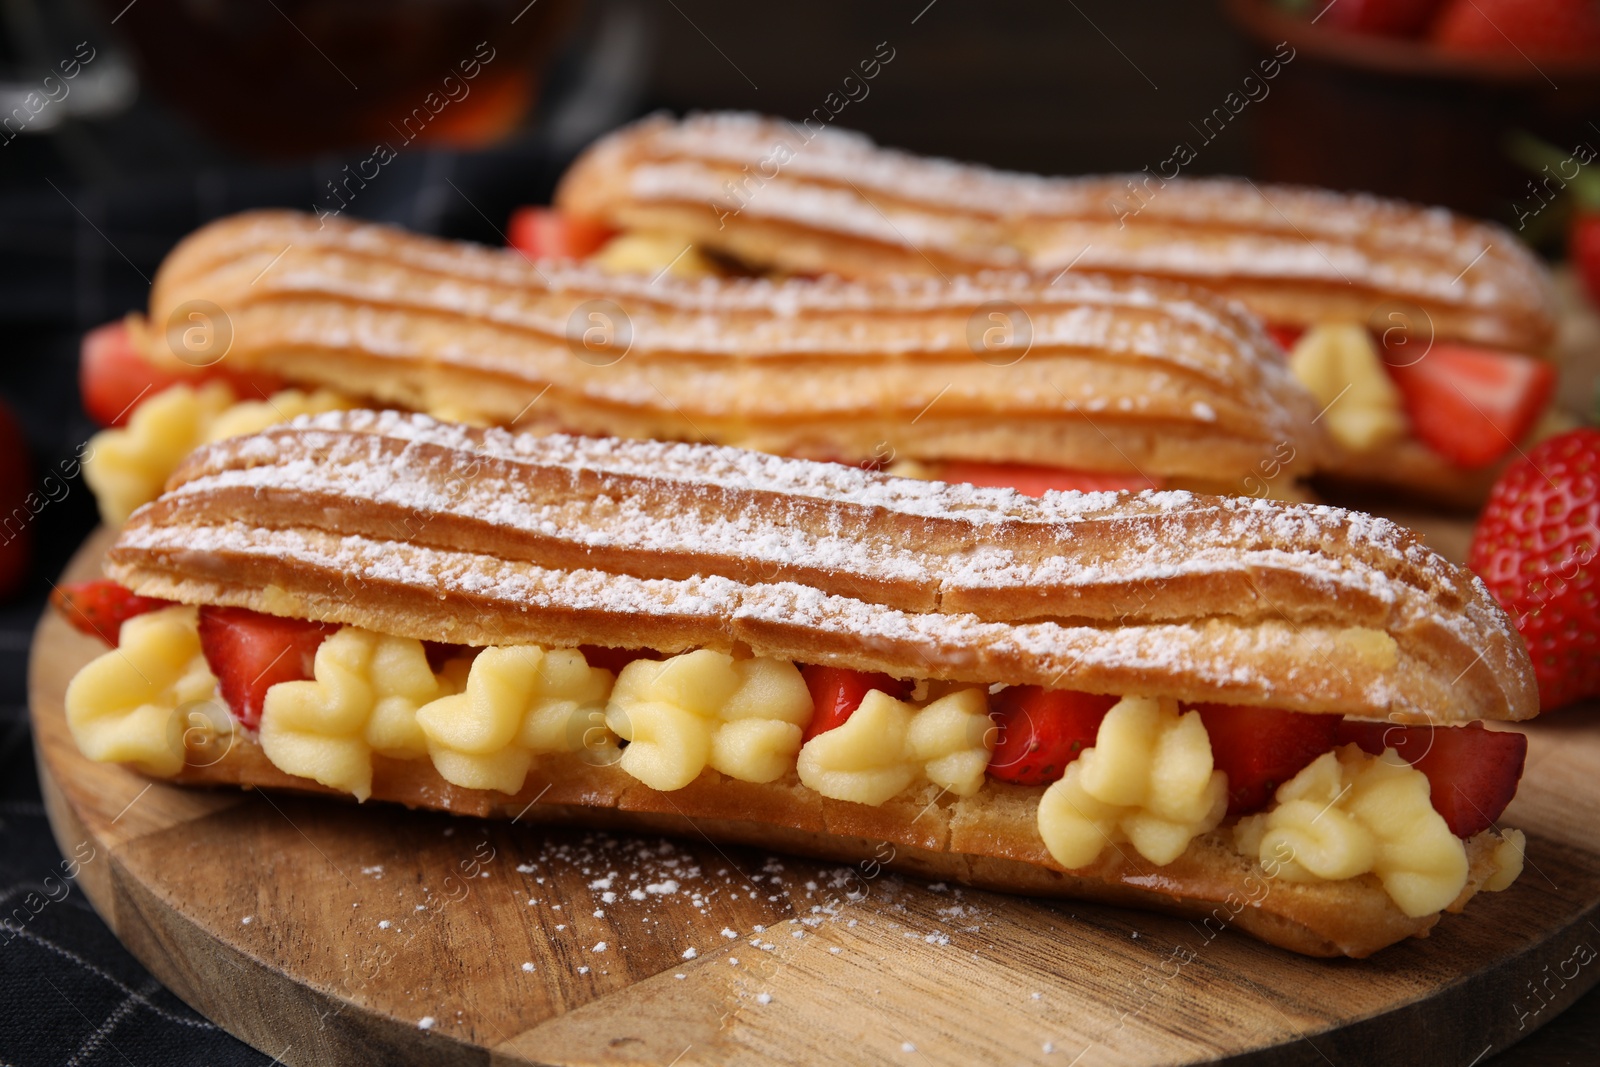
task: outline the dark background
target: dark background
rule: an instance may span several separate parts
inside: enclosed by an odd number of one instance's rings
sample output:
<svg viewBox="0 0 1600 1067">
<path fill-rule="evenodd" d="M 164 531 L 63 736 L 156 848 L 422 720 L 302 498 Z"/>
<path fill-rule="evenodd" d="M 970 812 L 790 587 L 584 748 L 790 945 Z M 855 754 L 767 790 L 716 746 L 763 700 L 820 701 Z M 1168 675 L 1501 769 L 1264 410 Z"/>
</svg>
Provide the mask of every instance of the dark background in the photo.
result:
<svg viewBox="0 0 1600 1067">
<path fill-rule="evenodd" d="M 652 109 L 747 108 L 798 118 L 812 112 L 883 41 L 895 50 L 865 99 L 848 104 L 835 121 L 907 149 L 1049 174 L 1141 169 L 1161 163 L 1183 139 L 1201 146 L 1190 173 L 1237 173 L 1407 195 L 1511 223 L 1528 178 L 1506 158 L 1504 135 L 1523 129 L 1570 148 L 1600 109 L 1582 78 L 1549 85 L 1531 75 L 1506 85 L 1375 74 L 1303 52 L 1213 140 L 1202 144 L 1194 128 L 1273 49 L 1242 31 L 1215 3 L 1187 0 L 1041 2 L 956 0 L 751 5 L 730 0 L 611 0 L 560 12 L 558 0 L 539 0 L 548 63 L 524 64 L 539 101 L 507 134 L 478 147 L 408 146 L 351 205 L 351 213 L 455 237 L 496 242 L 514 205 L 544 200 L 571 154 L 604 129 Z M 0 2 L 0 78 L 25 86 L 83 38 L 98 49 L 88 71 L 138 80 L 138 91 L 0 144 L 0 395 L 24 424 L 34 473 L 54 467 L 95 430 L 79 406 L 73 375 L 82 331 L 144 305 L 149 279 L 173 242 L 209 218 L 263 204 L 313 209 L 327 180 L 371 152 L 369 141 L 327 142 L 353 108 L 384 117 L 374 80 L 407 58 L 447 70 L 453 54 L 427 30 L 379 32 L 383 20 L 424 15 L 436 4 L 223 0 L 108 0 L 104 3 Z M 185 1008 L 131 960 L 76 891 L 0 948 L 0 1064 L 265 1064 L 269 1062 Z M 37 517 L 32 582 L 0 611 L 0 911 L 58 867 L 33 772 L 24 685 L 28 640 L 48 583 L 96 521 L 88 489 L 78 483 Z M 1492 1063 L 1578 1064 L 1600 1060 L 1600 994 L 1589 995 L 1559 1021 Z M 254 69 L 174 30 L 184 13 L 217 9 L 239 17 Z M 459 3 L 503 49 L 497 71 L 517 64 L 504 3 Z M 1534 238 L 1559 255 L 1560 209 L 1543 213 Z M 278 123 L 269 135 L 215 117 L 255 110 Z M 166 49 L 141 77 L 130 41 Z M 354 39 L 331 11 L 375 27 Z"/>
</svg>

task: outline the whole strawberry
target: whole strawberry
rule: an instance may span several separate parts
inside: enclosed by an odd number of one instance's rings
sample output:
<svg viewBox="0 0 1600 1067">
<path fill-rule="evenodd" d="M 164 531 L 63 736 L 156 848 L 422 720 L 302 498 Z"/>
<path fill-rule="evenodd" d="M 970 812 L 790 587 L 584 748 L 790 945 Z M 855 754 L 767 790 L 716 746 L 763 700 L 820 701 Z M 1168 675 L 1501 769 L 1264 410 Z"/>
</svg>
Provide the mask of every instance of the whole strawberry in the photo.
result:
<svg viewBox="0 0 1600 1067">
<path fill-rule="evenodd" d="M 1541 443 L 1507 471 L 1496 484 L 1475 531 L 1468 562 L 1515 621 L 1528 646 L 1539 685 L 1543 710 L 1550 710 L 1588 696 L 1600 695 L 1600 526 L 1600 430 L 1586 428 L 1565 433 Z"/>
</svg>

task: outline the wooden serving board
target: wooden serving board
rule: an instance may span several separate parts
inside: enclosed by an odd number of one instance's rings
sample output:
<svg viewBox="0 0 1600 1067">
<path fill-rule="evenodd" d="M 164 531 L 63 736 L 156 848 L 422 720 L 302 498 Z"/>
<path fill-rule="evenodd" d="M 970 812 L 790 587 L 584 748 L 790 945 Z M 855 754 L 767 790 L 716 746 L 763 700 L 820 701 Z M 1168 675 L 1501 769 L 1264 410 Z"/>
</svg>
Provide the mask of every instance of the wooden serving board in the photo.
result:
<svg viewBox="0 0 1600 1067">
<path fill-rule="evenodd" d="M 1511 891 L 1477 897 L 1464 916 L 1447 916 L 1429 939 L 1398 945 L 1365 962 L 1302 959 L 1226 930 L 1210 939 L 1198 924 L 1106 907 L 1044 902 L 904 880 L 871 864 L 847 869 L 692 840 L 614 837 L 255 792 L 181 789 L 81 757 L 67 733 L 61 696 L 75 670 L 104 648 L 47 614 L 37 630 L 31 666 L 31 703 L 41 782 L 55 835 L 92 903 L 130 950 L 180 997 L 242 1039 L 286 1064 L 688 1064 L 737 1062 L 1176 1064 L 1232 1057 L 1241 1062 L 1471 1064 L 1542 1026 L 1600 979 L 1600 720 L 1591 706 L 1533 725 L 1524 784 L 1504 823 L 1528 831 L 1528 869 Z M 107 538 L 102 533 L 82 548 L 66 577 L 93 576 Z"/>
</svg>

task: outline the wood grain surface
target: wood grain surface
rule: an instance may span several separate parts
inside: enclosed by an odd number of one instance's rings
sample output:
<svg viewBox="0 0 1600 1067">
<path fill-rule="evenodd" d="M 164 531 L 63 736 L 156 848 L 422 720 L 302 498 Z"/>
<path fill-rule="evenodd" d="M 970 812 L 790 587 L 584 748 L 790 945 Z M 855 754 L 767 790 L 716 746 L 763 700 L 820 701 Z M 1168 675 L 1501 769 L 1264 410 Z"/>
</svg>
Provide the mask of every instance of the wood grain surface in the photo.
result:
<svg viewBox="0 0 1600 1067">
<path fill-rule="evenodd" d="M 81 757 L 66 730 L 61 695 L 75 670 L 104 647 L 47 614 L 37 631 L 31 668 L 31 704 L 40 775 L 55 836 L 94 906 L 133 953 L 178 995 L 237 1036 L 287 1064 L 681 1064 L 746 1062 L 1172 1064 L 1224 1059 L 1270 1063 L 1384 1062 L 1462 1067 L 1533 1032 L 1600 980 L 1600 721 L 1590 706 L 1532 724 L 1527 775 L 1504 824 L 1529 831 L 1529 868 L 1511 891 L 1477 897 L 1464 916 L 1447 916 L 1429 939 L 1399 945 L 1363 962 L 1301 959 L 1226 930 L 1108 907 L 1043 902 L 903 879 L 871 861 L 850 869 L 688 840 L 563 831 L 259 792 L 184 790 Z M 66 577 L 94 575 L 108 534 L 86 543 Z"/>
</svg>

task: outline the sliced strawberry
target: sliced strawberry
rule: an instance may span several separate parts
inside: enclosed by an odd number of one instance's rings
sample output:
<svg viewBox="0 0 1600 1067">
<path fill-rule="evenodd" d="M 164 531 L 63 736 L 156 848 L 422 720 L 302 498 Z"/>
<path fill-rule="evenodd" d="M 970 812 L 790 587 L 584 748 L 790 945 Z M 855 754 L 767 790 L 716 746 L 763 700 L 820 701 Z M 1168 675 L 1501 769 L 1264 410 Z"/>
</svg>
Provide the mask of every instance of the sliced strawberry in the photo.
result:
<svg viewBox="0 0 1600 1067">
<path fill-rule="evenodd" d="M 1402 393 L 1403 404 L 1417 437 L 1452 463 L 1465 468 L 1482 467 L 1502 457 L 1527 434 L 1547 404 L 1555 383 L 1555 370 L 1550 364 L 1512 353 L 1436 342 L 1419 360 L 1391 353 L 1388 362 L 1390 373 Z"/>
<path fill-rule="evenodd" d="M 1119 698 L 1029 685 L 1007 687 L 995 698 L 990 714 L 1000 731 L 987 773 L 998 780 L 1025 785 L 1046 785 L 1063 777 L 1067 767 L 1085 749 L 1093 746 L 1102 720 Z"/>
<path fill-rule="evenodd" d="M 658 660 L 662 657 L 660 653 L 647 649 L 631 649 L 589 645 L 581 645 L 578 650 L 584 655 L 587 665 L 592 668 L 599 668 L 618 673 L 628 664 L 638 659 Z"/>
<path fill-rule="evenodd" d="M 1485 729 L 1480 721 L 1458 727 L 1436 726 L 1403 726 L 1378 722 L 1345 721 L 1340 726 L 1338 744 L 1354 743 L 1370 754 L 1378 755 L 1388 746 L 1426 775 L 1430 782 L 1432 803 L 1457 837 L 1467 838 L 1489 827 L 1499 818 L 1514 795 L 1523 770 L 1527 748 L 1525 734 Z"/>
<path fill-rule="evenodd" d="M 201 647 L 230 709 L 242 724 L 252 729 L 258 726 L 267 689 L 280 682 L 312 678 L 314 657 L 321 641 L 339 628 L 335 625 L 263 614 L 241 608 L 202 606 L 199 613 L 199 632 Z"/>
<path fill-rule="evenodd" d="M 96 579 L 86 581 L 67 583 L 55 587 L 50 596 L 51 606 L 76 629 L 86 634 L 99 637 L 113 647 L 117 647 L 121 624 L 129 618 L 172 605 L 171 601 L 139 596 L 110 579 Z"/>
<path fill-rule="evenodd" d="M 894 679 L 886 674 L 860 671 L 831 666 L 805 665 L 801 670 L 813 700 L 813 716 L 803 736 L 804 741 L 844 724 L 871 690 L 880 690 L 898 699 L 904 699 L 913 687 L 910 682 Z"/>
<path fill-rule="evenodd" d="M 1199 704 L 1192 707 L 1199 711 L 1211 743 L 1214 767 L 1228 774 L 1229 815 L 1245 814 L 1263 808 L 1278 788 L 1318 757 L 1336 747 L 1340 716 L 1312 714 L 1243 705 Z"/>
<path fill-rule="evenodd" d="M 1265 328 L 1269 334 L 1285 353 L 1290 352 L 1306 331 L 1305 326 L 1276 323 L 1268 323 Z"/>
<path fill-rule="evenodd" d="M 81 346 L 79 376 L 83 404 L 90 416 L 103 427 L 122 426 L 139 401 L 187 378 L 187 376 L 158 369 L 151 365 L 133 345 L 124 323 L 119 320 L 94 329 L 84 336 Z"/>
<path fill-rule="evenodd" d="M 443 668 L 445 664 L 461 655 L 470 653 L 473 657 L 482 649 L 478 646 L 472 646 L 433 641 L 423 641 L 424 653 L 431 670 L 437 673 Z"/>
<path fill-rule="evenodd" d="M 1109 491 L 1133 491 L 1164 488 L 1162 480 L 1136 475 L 1120 475 L 1041 466 L 963 461 L 948 461 L 936 466 L 940 480 L 983 486 L 1013 488 L 1025 495 L 1038 497 L 1051 490 L 1088 492 Z"/>
<path fill-rule="evenodd" d="M 218 379 L 228 381 L 239 396 L 267 396 L 282 386 L 281 380 L 266 373 L 236 374 L 218 365 L 188 372 L 159 367 L 149 362 L 134 345 L 125 323 L 120 320 L 94 329 L 84 336 L 80 351 L 79 383 L 84 408 L 98 424 L 108 427 L 123 426 L 139 403 L 175 384 L 184 383 L 195 385 Z"/>
<path fill-rule="evenodd" d="M 530 258 L 584 259 L 597 251 L 616 235 L 615 231 L 599 223 L 566 215 L 551 207 L 524 206 L 514 211 L 508 224 L 508 244 Z"/>
</svg>

